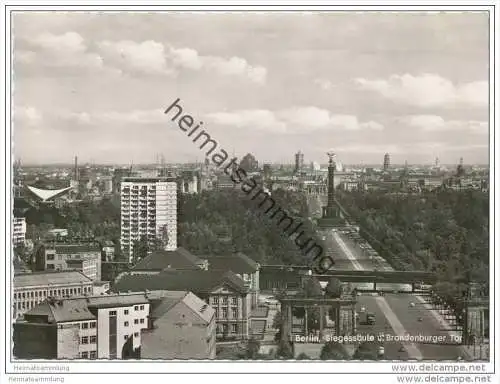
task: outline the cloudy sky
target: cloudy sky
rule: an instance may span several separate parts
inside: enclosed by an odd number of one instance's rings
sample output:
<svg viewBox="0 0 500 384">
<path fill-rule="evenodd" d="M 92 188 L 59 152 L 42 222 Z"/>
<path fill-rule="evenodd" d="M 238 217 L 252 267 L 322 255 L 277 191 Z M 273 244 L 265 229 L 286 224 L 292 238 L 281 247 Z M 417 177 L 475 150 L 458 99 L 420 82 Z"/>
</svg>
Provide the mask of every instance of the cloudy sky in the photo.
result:
<svg viewBox="0 0 500 384">
<path fill-rule="evenodd" d="M 261 161 L 292 163 L 295 151 L 303 150 L 306 161 L 325 161 L 327 151 L 332 147 L 344 163 L 382 163 L 384 153 L 389 152 L 393 163 L 432 163 L 437 156 L 444 163 L 457 163 L 462 155 L 465 163 L 488 163 L 488 15 L 483 13 L 414 14 L 406 13 L 240 14 L 204 13 L 136 14 L 18 13 L 13 16 L 14 155 L 26 163 L 71 162 L 74 154 L 84 161 L 103 163 L 154 162 L 156 153 L 163 153 L 167 162 L 203 161 L 204 155 L 163 112 L 175 99 L 180 98 L 185 111 L 204 126 L 223 148 L 240 156 L 250 151 Z"/>
</svg>

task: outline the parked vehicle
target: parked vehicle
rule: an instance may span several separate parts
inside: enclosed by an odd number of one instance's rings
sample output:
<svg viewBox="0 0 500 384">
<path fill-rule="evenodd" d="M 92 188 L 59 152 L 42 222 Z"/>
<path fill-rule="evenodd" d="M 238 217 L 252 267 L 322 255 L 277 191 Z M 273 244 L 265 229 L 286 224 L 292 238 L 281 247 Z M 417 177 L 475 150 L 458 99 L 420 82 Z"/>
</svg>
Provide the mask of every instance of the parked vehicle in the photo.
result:
<svg viewBox="0 0 500 384">
<path fill-rule="evenodd" d="M 376 324 L 375 323 L 375 321 L 376 317 L 374 313 L 368 312 L 366 315 L 366 323 L 370 325 Z"/>
</svg>

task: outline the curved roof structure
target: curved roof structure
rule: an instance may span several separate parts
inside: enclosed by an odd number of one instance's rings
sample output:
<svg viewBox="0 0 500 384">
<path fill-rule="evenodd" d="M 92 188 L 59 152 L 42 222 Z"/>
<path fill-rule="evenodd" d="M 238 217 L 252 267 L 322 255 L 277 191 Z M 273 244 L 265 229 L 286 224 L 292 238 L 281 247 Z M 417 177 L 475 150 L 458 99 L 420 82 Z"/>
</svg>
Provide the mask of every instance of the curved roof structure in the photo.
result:
<svg viewBox="0 0 500 384">
<path fill-rule="evenodd" d="M 43 201 L 46 201 L 56 197 L 72 189 L 72 187 L 69 187 L 61 189 L 52 190 L 42 189 L 30 186 L 26 187 L 35 195 L 40 199 Z"/>
</svg>

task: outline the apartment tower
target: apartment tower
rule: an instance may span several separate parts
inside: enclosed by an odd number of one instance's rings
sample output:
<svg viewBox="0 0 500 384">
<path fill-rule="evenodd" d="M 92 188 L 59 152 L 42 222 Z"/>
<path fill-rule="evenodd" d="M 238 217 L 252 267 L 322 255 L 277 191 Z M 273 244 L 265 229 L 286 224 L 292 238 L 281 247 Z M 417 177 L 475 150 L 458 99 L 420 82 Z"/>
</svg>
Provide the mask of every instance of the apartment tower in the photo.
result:
<svg viewBox="0 0 500 384">
<path fill-rule="evenodd" d="M 130 261 L 133 261 L 133 243 L 145 237 L 150 245 L 155 239 L 163 242 L 162 247 L 166 250 L 175 250 L 177 246 L 177 184 L 175 179 L 162 177 L 152 178 L 124 177 L 121 182 L 121 248 L 124 255 L 128 255 Z"/>
</svg>

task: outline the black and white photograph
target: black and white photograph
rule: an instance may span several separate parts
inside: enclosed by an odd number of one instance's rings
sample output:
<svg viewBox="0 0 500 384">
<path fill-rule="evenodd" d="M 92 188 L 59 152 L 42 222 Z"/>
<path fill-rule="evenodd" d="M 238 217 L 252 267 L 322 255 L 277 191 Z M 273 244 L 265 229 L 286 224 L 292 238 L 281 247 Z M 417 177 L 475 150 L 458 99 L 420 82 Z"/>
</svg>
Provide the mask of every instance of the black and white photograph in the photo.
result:
<svg viewBox="0 0 500 384">
<path fill-rule="evenodd" d="M 495 2 L 452 7 L 411 4 L 357 6 L 286 6 L 202 5 L 26 4 L 4 4 L 5 28 L 5 280 L 5 378 L 10 382 L 52 382 L 79 382 L 78 374 L 95 373 L 97 382 L 110 381 L 103 373 L 344 373 L 342 382 L 367 379 L 382 383 L 443 382 L 494 383 L 495 358 L 494 254 L 495 102 Z"/>
</svg>

